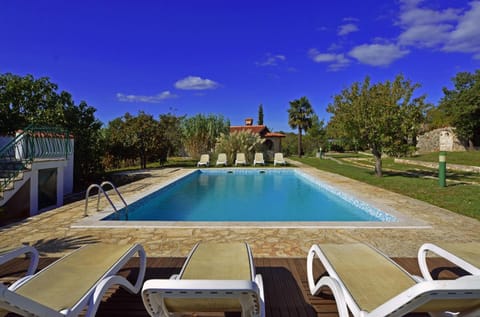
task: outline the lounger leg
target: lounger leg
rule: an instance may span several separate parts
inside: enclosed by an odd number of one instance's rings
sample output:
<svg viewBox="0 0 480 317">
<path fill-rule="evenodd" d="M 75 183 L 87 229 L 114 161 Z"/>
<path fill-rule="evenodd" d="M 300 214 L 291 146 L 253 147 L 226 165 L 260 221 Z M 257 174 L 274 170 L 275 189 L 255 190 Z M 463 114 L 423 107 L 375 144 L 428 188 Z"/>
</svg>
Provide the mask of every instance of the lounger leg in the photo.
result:
<svg viewBox="0 0 480 317">
<path fill-rule="evenodd" d="M 315 284 L 313 272 L 313 263 L 315 254 L 321 260 L 321 251 L 317 245 L 313 245 L 310 250 L 308 254 L 307 261 L 307 271 L 309 288 L 312 295 L 318 295 L 322 288 L 327 287 L 331 290 L 334 296 L 336 303 L 339 317 L 349 317 L 348 310 L 344 295 L 340 285 L 335 279 L 329 276 L 325 276 L 320 279 L 317 284 Z"/>
</svg>

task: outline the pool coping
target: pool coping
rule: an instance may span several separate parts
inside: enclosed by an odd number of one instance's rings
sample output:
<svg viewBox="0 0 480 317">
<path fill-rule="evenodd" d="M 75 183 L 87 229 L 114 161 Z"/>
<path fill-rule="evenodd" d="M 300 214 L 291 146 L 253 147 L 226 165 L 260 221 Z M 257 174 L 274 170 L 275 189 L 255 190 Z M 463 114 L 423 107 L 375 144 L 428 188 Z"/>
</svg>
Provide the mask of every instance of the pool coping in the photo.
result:
<svg viewBox="0 0 480 317">
<path fill-rule="evenodd" d="M 335 184 L 324 178 L 319 175 L 317 170 L 306 168 L 301 168 L 301 172 L 325 184 L 345 193 L 349 197 L 360 200 L 370 206 L 386 213 L 396 218 L 396 222 L 379 222 L 361 221 L 339 222 L 335 221 L 321 222 L 300 221 L 292 222 L 211 222 L 213 221 L 205 222 L 197 221 L 193 222 L 179 221 L 103 221 L 100 220 L 115 211 L 110 207 L 83 218 L 71 224 L 71 228 L 130 228 L 134 229 L 145 228 L 176 228 L 180 229 L 207 228 L 219 229 L 224 228 L 245 228 L 250 229 L 254 228 L 305 229 L 416 229 L 429 229 L 432 227 L 429 223 L 411 216 L 407 216 L 397 210 L 389 204 L 377 199 L 365 195 L 358 191 L 354 191 L 339 184 Z M 180 179 L 198 171 L 204 168 L 198 169 L 183 169 L 178 173 L 170 177 L 165 181 L 149 187 L 147 189 L 130 194 L 124 197 L 128 204 L 132 203 L 160 189 L 170 185 Z M 297 168 L 286 167 L 274 168 L 263 167 L 261 168 L 248 168 L 248 170 L 297 170 Z M 215 170 L 235 170 L 238 168 L 227 167 L 225 168 L 216 168 Z"/>
</svg>

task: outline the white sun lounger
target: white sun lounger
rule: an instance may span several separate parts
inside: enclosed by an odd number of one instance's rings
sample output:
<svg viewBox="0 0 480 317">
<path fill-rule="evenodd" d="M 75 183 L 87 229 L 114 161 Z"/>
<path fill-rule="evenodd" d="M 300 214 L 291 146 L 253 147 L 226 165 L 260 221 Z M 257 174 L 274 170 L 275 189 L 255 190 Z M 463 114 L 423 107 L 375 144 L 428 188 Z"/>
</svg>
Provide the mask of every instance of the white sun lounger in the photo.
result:
<svg viewBox="0 0 480 317">
<path fill-rule="evenodd" d="M 138 293 L 141 288 L 146 268 L 146 255 L 141 245 L 122 245 L 96 244 L 85 246 L 58 260 L 37 273 L 20 279 L 7 288 L 5 284 L 0 284 L 0 308 L 25 316 L 77 316 L 88 306 L 85 316 L 94 316 L 105 292 L 114 285 L 118 285 L 133 293 Z M 140 255 L 140 263 L 137 280 L 134 286 L 128 280 L 116 273 L 136 254 Z"/>
<path fill-rule="evenodd" d="M 219 153 L 218 156 L 216 163 L 216 166 L 221 165 L 227 166 L 227 157 L 226 153 Z"/>
<path fill-rule="evenodd" d="M 237 166 L 239 164 L 246 165 L 247 163 L 246 158 L 244 153 L 237 153 L 236 155 L 235 166 Z"/>
<path fill-rule="evenodd" d="M 329 288 L 334 295 L 340 317 L 348 317 L 350 312 L 355 317 L 369 317 L 402 316 L 411 312 L 426 312 L 439 314 L 446 311 L 455 312 L 462 312 L 463 314 L 450 316 L 479 316 L 480 310 L 480 276 L 467 276 L 454 280 L 420 281 L 412 276 L 394 262 L 380 252 L 364 244 L 323 244 L 312 246 L 308 254 L 307 263 L 308 284 L 312 295 L 318 295 L 325 288 Z M 323 276 L 316 282 L 318 276 L 314 276 L 313 262 L 317 256 L 328 274 Z"/>
<path fill-rule="evenodd" d="M 265 317 L 264 303 L 263 284 L 261 275 L 255 273 L 251 250 L 247 243 L 226 243 L 222 244 L 210 243 L 201 243 L 196 245 L 190 253 L 179 275 L 174 275 L 169 279 L 152 279 L 145 282 L 142 292 L 143 302 L 150 316 L 172 316 L 172 313 L 189 312 L 242 312 L 242 317 L 251 316 Z"/>
<path fill-rule="evenodd" d="M 208 167 L 210 162 L 210 159 L 209 154 L 202 154 L 198 163 L 197 162 L 197 167 L 203 166 Z"/>
<path fill-rule="evenodd" d="M 286 161 L 284 160 L 283 153 L 275 153 L 274 156 L 274 166 L 276 166 L 278 164 L 286 165 Z"/>
<path fill-rule="evenodd" d="M 263 153 L 255 153 L 255 155 L 253 165 L 254 167 L 256 164 L 260 164 L 265 165 L 265 163 Z"/>
<path fill-rule="evenodd" d="M 471 242 L 469 243 L 443 243 L 439 245 L 428 243 L 422 245 L 418 252 L 418 262 L 424 279 L 429 280 L 433 280 L 427 265 L 426 260 L 427 253 L 430 251 L 448 260 L 473 275 L 480 275 L 480 243 L 476 242 Z"/>
<path fill-rule="evenodd" d="M 26 275 L 30 275 L 34 274 L 37 268 L 39 260 L 39 253 L 35 248 L 31 246 L 26 245 L 15 248 L 8 248 L 0 249 L 0 265 L 8 262 L 14 259 L 23 255 L 27 256 L 29 260 L 29 266 L 27 270 Z"/>
</svg>

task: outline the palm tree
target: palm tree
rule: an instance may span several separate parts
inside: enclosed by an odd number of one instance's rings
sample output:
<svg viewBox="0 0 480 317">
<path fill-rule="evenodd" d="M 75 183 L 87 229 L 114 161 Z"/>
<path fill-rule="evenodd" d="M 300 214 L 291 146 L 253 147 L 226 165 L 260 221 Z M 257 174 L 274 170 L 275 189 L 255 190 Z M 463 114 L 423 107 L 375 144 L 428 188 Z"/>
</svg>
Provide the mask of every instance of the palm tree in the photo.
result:
<svg viewBox="0 0 480 317">
<path fill-rule="evenodd" d="M 289 117 L 289 124 L 292 129 L 298 128 L 298 156 L 301 157 L 302 153 L 302 130 L 306 132 L 312 125 L 312 119 L 314 112 L 312 107 L 308 99 L 304 96 L 296 100 L 290 101 L 290 109 L 288 109 Z"/>
</svg>

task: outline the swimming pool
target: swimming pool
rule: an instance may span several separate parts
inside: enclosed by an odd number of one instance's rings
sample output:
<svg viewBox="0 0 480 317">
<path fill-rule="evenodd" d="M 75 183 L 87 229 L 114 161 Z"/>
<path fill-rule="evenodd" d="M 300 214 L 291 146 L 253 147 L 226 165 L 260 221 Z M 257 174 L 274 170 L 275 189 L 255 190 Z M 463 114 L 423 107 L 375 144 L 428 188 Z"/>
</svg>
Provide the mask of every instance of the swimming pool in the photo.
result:
<svg viewBox="0 0 480 317">
<path fill-rule="evenodd" d="M 393 222 L 397 219 L 392 216 L 344 194 L 302 172 L 292 169 L 213 169 L 209 170 L 198 170 L 167 186 L 131 204 L 128 209 L 128 218 L 123 209 L 104 218 L 101 220 L 158 221 L 241 222 L 286 222 L 335 221 L 346 222 L 353 221 L 380 222 Z"/>
</svg>

